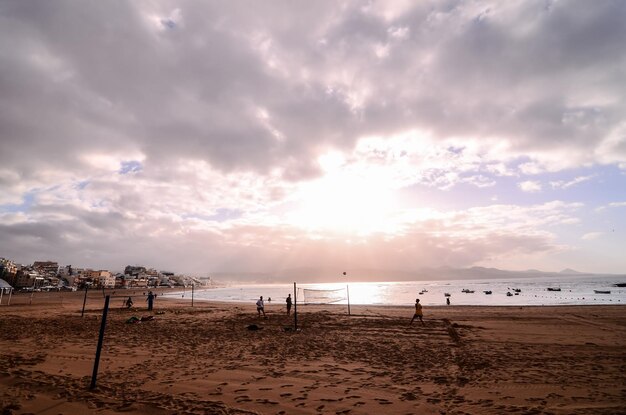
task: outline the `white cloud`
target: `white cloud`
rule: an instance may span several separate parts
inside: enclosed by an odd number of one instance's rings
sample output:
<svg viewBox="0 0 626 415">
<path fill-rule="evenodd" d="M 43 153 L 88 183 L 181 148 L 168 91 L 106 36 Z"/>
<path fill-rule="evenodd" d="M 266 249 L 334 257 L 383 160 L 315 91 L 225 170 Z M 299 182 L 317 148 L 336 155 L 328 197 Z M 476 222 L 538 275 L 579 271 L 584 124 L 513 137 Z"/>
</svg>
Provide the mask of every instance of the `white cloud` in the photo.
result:
<svg viewBox="0 0 626 415">
<path fill-rule="evenodd" d="M 601 238 L 604 234 L 604 232 L 590 232 L 585 234 L 580 238 L 583 240 L 595 240 Z"/>
<path fill-rule="evenodd" d="M 518 183 L 518 187 L 523 191 L 526 192 L 533 193 L 541 191 L 542 187 L 540 182 L 536 181 L 525 181 Z"/>
<path fill-rule="evenodd" d="M 550 184 L 552 188 L 559 188 L 566 189 L 576 185 L 583 182 L 588 181 L 595 177 L 595 175 L 590 175 L 586 176 L 579 176 L 571 180 L 567 181 L 551 181 Z"/>
</svg>

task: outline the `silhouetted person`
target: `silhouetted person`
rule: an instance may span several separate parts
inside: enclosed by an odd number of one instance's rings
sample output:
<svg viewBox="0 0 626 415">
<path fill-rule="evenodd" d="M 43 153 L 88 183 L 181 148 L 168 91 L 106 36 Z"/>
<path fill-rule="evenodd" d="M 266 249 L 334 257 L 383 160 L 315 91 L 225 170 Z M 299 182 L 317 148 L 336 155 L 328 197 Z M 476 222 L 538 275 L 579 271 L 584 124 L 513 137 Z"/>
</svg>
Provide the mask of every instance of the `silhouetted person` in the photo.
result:
<svg viewBox="0 0 626 415">
<path fill-rule="evenodd" d="M 449 305 L 450 305 L 450 299 L 448 296 L 446 299 L 446 304 Z"/>
<path fill-rule="evenodd" d="M 410 323 L 411 325 L 416 318 L 417 318 L 421 321 L 422 325 L 425 325 L 423 318 L 422 306 L 419 299 L 416 299 L 415 308 L 415 313 Z"/>
<path fill-rule="evenodd" d="M 156 297 L 156 295 L 151 292 L 153 291 L 149 291 L 147 298 L 148 306 L 148 311 L 152 311 L 153 309 L 154 300 Z"/>
<path fill-rule="evenodd" d="M 290 315 L 291 308 L 292 306 L 292 301 L 291 296 L 289 293 L 288 296 L 286 299 L 287 314 Z"/>
<path fill-rule="evenodd" d="M 266 315 L 264 311 L 264 305 L 263 296 L 260 296 L 260 299 L 256 302 L 258 315 L 261 316 L 261 312 L 265 318 L 266 316 Z"/>
<path fill-rule="evenodd" d="M 131 297 L 129 296 L 125 303 L 126 307 L 126 308 L 130 309 L 133 305 L 133 302 Z"/>
</svg>

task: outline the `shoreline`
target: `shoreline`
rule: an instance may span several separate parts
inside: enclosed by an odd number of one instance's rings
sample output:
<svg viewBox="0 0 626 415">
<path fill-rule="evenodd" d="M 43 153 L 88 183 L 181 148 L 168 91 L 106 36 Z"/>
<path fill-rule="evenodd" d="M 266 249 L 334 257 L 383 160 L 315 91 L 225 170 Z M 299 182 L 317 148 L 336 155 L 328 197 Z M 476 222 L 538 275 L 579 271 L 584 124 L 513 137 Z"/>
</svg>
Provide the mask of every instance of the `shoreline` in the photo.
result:
<svg viewBox="0 0 626 415">
<path fill-rule="evenodd" d="M 626 412 L 625 366 L 626 305 L 555 306 L 424 306 L 424 324 L 409 325 L 413 309 L 408 306 L 353 306 L 349 317 L 345 305 L 298 307 L 298 333 L 293 331 L 293 316 L 287 317 L 282 304 L 271 303 L 265 307 L 269 319 L 258 318 L 254 303 L 197 301 L 192 308 L 188 298 L 158 297 L 151 313 L 140 300 L 131 310 L 113 305 L 109 310 L 96 389 L 89 389 L 102 311 L 102 295 L 88 298 L 85 316 L 80 318 L 84 293 L 79 292 L 60 301 L 0 307 L 0 410 L 10 414 L 67 414 L 78 413 L 108 415 L 123 412 L 133 415 L 164 414 L 306 414 L 335 413 L 355 415 L 385 412 L 391 414 L 422 413 L 427 414 L 498 413 L 609 414 Z M 138 324 L 126 324 L 131 316 L 154 318 Z M 253 324 L 261 330 L 248 330 Z"/>
</svg>

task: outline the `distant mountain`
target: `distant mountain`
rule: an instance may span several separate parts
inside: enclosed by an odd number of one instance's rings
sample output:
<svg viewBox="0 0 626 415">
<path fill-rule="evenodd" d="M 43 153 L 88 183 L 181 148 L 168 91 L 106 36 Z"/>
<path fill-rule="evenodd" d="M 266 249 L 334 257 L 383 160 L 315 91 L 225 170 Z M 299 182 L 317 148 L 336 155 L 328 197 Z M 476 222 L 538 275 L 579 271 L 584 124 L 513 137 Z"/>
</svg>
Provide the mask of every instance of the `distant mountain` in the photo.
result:
<svg viewBox="0 0 626 415">
<path fill-rule="evenodd" d="M 568 268 L 562 270 L 558 273 L 563 274 L 585 274 L 578 271 Z"/>
</svg>

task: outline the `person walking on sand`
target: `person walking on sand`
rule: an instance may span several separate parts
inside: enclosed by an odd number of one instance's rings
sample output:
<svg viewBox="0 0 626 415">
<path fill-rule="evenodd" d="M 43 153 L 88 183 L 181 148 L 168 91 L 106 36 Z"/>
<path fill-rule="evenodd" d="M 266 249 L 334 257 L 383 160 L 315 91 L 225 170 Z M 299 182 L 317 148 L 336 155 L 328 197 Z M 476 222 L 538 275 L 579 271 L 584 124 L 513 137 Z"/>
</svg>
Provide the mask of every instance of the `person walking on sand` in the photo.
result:
<svg viewBox="0 0 626 415">
<path fill-rule="evenodd" d="M 449 307 L 450 303 L 450 299 L 448 296 L 446 299 L 446 303 Z"/>
<path fill-rule="evenodd" d="M 151 292 L 153 291 L 149 291 L 146 301 L 148 302 L 148 311 L 152 311 L 153 309 L 154 300 L 156 296 Z"/>
<path fill-rule="evenodd" d="M 133 305 L 132 297 L 129 296 L 125 303 L 126 306 L 129 310 Z"/>
<path fill-rule="evenodd" d="M 261 316 L 261 312 L 265 318 L 266 316 L 264 309 L 264 305 L 263 296 L 260 296 L 260 299 L 256 302 L 257 310 L 259 317 Z"/>
<path fill-rule="evenodd" d="M 410 323 L 411 325 L 416 318 L 417 318 L 421 321 L 422 325 L 425 325 L 423 318 L 422 306 L 419 299 L 416 299 L 415 308 L 415 313 Z"/>
<path fill-rule="evenodd" d="M 290 315 L 291 308 L 292 306 L 292 301 L 291 296 L 289 293 L 288 296 L 286 299 L 287 314 Z"/>
</svg>

